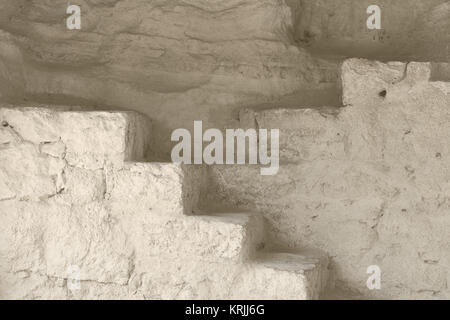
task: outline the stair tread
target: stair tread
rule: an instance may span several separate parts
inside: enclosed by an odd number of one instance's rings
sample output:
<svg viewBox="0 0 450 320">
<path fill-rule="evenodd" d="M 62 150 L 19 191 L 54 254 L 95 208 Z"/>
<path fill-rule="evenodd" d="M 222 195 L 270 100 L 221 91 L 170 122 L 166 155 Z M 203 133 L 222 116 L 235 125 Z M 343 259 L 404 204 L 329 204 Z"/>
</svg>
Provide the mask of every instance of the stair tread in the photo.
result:
<svg viewBox="0 0 450 320">
<path fill-rule="evenodd" d="M 327 282 L 327 258 L 324 254 L 317 255 L 310 252 L 293 253 L 277 252 L 265 250 L 258 252 L 252 263 L 248 264 L 245 270 L 235 283 L 233 290 L 233 299 L 290 299 L 300 300 L 309 299 L 318 299 Z"/>
<path fill-rule="evenodd" d="M 183 251 L 191 251 L 191 254 L 201 257 L 206 260 L 211 259 L 223 258 L 235 260 L 247 260 L 251 259 L 256 251 L 264 242 L 264 224 L 262 216 L 258 215 L 243 213 L 234 213 L 230 214 L 220 213 L 215 214 L 187 216 L 183 227 L 184 233 L 177 234 L 184 239 L 181 243 L 186 247 Z"/>
<path fill-rule="evenodd" d="M 196 216 L 196 217 L 205 221 L 212 222 L 217 222 L 226 223 L 244 226 L 251 222 L 251 218 L 262 219 L 262 217 L 260 217 L 256 214 L 248 213 L 212 213 L 212 214 Z"/>
<path fill-rule="evenodd" d="M 296 272 L 302 272 L 314 269 L 321 265 L 321 259 L 317 257 L 303 254 L 299 254 L 276 252 L 260 252 L 255 262 L 264 266 L 272 269 L 276 269 L 281 271 Z"/>
</svg>

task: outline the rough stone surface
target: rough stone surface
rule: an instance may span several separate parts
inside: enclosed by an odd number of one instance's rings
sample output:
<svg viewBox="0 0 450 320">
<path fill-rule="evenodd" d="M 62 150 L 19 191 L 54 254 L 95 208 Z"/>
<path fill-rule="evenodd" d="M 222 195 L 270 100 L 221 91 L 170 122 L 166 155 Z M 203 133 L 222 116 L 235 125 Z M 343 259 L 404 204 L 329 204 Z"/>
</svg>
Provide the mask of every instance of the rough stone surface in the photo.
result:
<svg viewBox="0 0 450 320">
<path fill-rule="evenodd" d="M 129 162 L 130 158 L 141 157 L 148 144 L 150 125 L 144 117 L 128 112 L 81 112 L 33 108 L 8 108 L 0 108 L 1 135 L 0 160 L 1 186 L 0 215 L 0 299 L 197 299 L 256 298 L 317 299 L 327 283 L 328 259 L 323 255 L 312 254 L 283 256 L 271 255 L 272 259 L 261 259 L 261 251 L 266 245 L 264 219 L 262 215 L 243 213 L 219 213 L 208 216 L 197 207 L 207 182 L 204 167 L 167 163 Z M 74 266 L 79 267 L 80 290 L 71 290 L 67 283 L 72 279 L 69 270 Z"/>
<path fill-rule="evenodd" d="M 68 165 L 91 170 L 100 169 L 109 163 L 117 167 L 122 166 L 124 161 L 131 159 L 138 160 L 144 159 L 150 147 L 151 125 L 149 121 L 133 112 L 89 112 L 85 113 L 68 111 L 62 112 L 56 112 L 42 108 L 19 108 L 12 106 L 2 105 L 0 116 L 4 125 L 2 130 L 10 130 L 9 134 L 14 136 L 25 144 L 29 143 L 39 148 L 38 152 L 57 158 L 63 155 Z"/>
<path fill-rule="evenodd" d="M 298 249 L 319 248 L 331 255 L 332 275 L 338 279 L 338 289 L 362 298 L 448 298 L 447 211 L 448 175 L 448 97 L 450 72 L 448 42 L 450 2 L 443 0 L 378 0 L 382 13 L 382 30 L 366 30 L 366 10 L 372 0 L 122 0 L 82 1 L 82 30 L 70 31 L 65 28 L 67 0 L 0 1 L 0 102 L 13 103 L 0 109 L 0 297 L 45 298 L 214 298 L 244 297 L 315 298 L 326 281 L 326 259 L 313 260 L 320 268 L 308 269 L 304 258 L 277 255 L 276 263 L 256 259 L 263 245 L 273 249 L 273 243 Z M 203 168 L 162 163 L 136 162 L 146 159 L 168 161 L 171 147 L 170 134 L 174 128 L 192 129 L 193 120 L 204 120 L 204 128 L 281 128 L 281 170 L 275 177 L 260 177 L 259 168 L 237 166 L 211 167 L 209 181 Z M 383 63 L 352 59 L 341 66 L 342 102 L 339 97 L 338 61 L 345 55 L 384 60 L 440 61 L 445 63 Z M 382 268 L 382 290 L 369 292 L 365 286 L 367 266 L 375 264 Z M 66 289 L 67 267 L 74 263 L 82 268 L 82 290 L 73 293 Z M 196 207 L 203 193 L 212 198 L 200 207 L 232 212 L 262 212 L 265 217 L 245 214 L 207 215 Z M 133 109 L 152 117 L 152 124 L 134 112 L 100 112 L 105 109 Z M 59 110 L 13 108 L 17 105 L 43 106 L 52 104 Z M 265 221 L 270 232 L 267 239 L 262 231 Z M 88 106 L 97 112 L 79 113 Z M 267 279 L 279 279 L 276 286 Z"/>
<path fill-rule="evenodd" d="M 319 294 L 323 289 L 326 282 L 323 272 L 323 268 L 317 267 L 323 265 L 319 258 L 315 258 L 287 253 L 262 253 L 253 264 L 252 264 L 240 274 L 234 290 L 233 299 L 251 298 L 252 299 L 287 299 L 302 300 L 319 299 Z M 265 292 L 259 292 L 258 286 L 266 286 Z M 251 297 L 247 292 L 251 292 Z"/>
<path fill-rule="evenodd" d="M 360 57 L 372 59 L 381 59 L 385 61 L 403 60 L 424 61 L 441 61 L 448 62 L 450 58 L 448 47 L 449 40 L 448 32 L 441 32 L 449 29 L 450 4 L 449 0 L 405 0 L 401 1 L 383 0 L 374 1 L 368 0 L 291 0 L 291 4 L 295 22 L 294 29 L 294 37 L 301 46 L 308 48 L 311 53 L 330 56 Z M 371 30 L 367 28 L 366 23 L 369 16 L 366 12 L 370 5 L 378 5 L 381 10 L 381 30 Z"/>
<path fill-rule="evenodd" d="M 193 213 L 198 202 L 202 189 L 205 185 L 205 177 L 203 168 L 200 166 L 186 166 L 168 163 L 127 163 L 122 170 L 107 172 L 107 196 L 112 207 L 125 212 L 128 210 L 151 210 L 154 215 L 169 216 L 179 216 L 185 214 L 189 215 Z"/>
<path fill-rule="evenodd" d="M 256 126 L 280 128 L 283 164 L 277 176 L 269 177 L 259 176 L 259 168 L 250 166 L 217 166 L 210 168 L 211 179 L 216 185 L 218 198 L 228 205 L 263 212 L 268 220 L 273 240 L 292 247 L 317 247 L 331 255 L 332 270 L 337 278 L 337 286 L 360 297 L 371 298 L 448 298 L 449 262 L 450 256 L 446 253 L 449 241 L 448 194 L 450 170 L 446 160 L 450 152 L 448 143 L 450 135 L 447 124 L 450 120 L 449 104 L 450 83 L 430 81 L 431 63 L 382 63 L 356 59 L 346 60 L 342 67 L 343 97 L 346 107 L 333 114 L 324 109 L 279 110 L 256 112 L 252 121 L 246 113 L 244 126 L 254 121 Z M 369 291 L 366 287 L 367 266 L 378 265 L 382 272 L 382 290 Z"/>
<path fill-rule="evenodd" d="M 15 0 L 0 3 L 0 93 L 3 98 L 14 102 L 26 100 L 57 104 L 91 105 L 99 108 L 130 109 L 140 111 L 153 119 L 159 143 L 155 147 L 155 159 L 168 161 L 170 154 L 171 141 L 167 139 L 173 129 L 183 127 L 191 128 L 193 120 L 203 120 L 206 126 L 224 128 L 237 117 L 237 110 L 249 104 L 268 104 L 273 106 L 285 95 L 293 95 L 296 101 L 307 103 L 339 103 L 336 92 L 337 64 L 313 58 L 304 50 L 297 47 L 293 40 L 294 18 L 289 5 L 283 0 L 175 0 L 165 1 L 130 0 L 80 1 L 82 22 L 81 30 L 66 30 L 67 1 Z"/>
</svg>

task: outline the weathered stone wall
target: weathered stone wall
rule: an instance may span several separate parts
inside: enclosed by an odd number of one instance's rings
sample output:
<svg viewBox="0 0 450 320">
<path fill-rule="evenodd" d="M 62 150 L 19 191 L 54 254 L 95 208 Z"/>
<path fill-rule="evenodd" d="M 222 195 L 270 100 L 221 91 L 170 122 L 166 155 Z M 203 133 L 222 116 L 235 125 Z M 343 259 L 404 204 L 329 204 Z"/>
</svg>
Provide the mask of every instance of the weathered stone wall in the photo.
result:
<svg viewBox="0 0 450 320">
<path fill-rule="evenodd" d="M 293 45 L 293 18 L 289 6 L 282 0 L 220 0 L 160 1 L 134 0 L 80 1 L 82 20 L 81 30 L 66 30 L 66 0 L 39 1 L 3 1 L 0 5 L 0 94 L 10 101 L 28 100 L 46 103 L 68 104 L 136 110 L 148 115 L 154 123 L 159 152 L 154 156 L 169 160 L 170 132 L 175 128 L 192 126 L 193 120 L 203 120 L 205 125 L 222 128 L 233 123 L 239 109 L 246 106 L 267 103 L 271 105 L 286 95 L 294 95 L 296 103 L 315 104 L 338 103 L 335 86 L 337 73 L 336 64 L 314 59 L 304 50 Z"/>
<path fill-rule="evenodd" d="M 253 121 L 249 121 L 249 110 L 242 126 L 247 127 L 254 121 L 257 127 L 280 129 L 281 168 L 277 175 L 269 177 L 260 176 L 258 168 L 238 166 L 217 166 L 211 168 L 211 178 L 217 189 L 217 196 L 225 204 L 263 212 L 270 224 L 273 239 L 281 244 L 296 247 L 317 247 L 327 252 L 332 258 L 333 271 L 337 279 L 337 286 L 358 297 L 401 298 L 450 298 L 450 292 L 448 288 L 450 257 L 448 250 L 450 242 L 449 192 L 450 168 L 447 160 L 449 156 L 450 83 L 430 81 L 431 63 L 383 63 L 354 59 L 344 62 L 342 69 L 343 97 L 346 106 L 338 111 L 325 109 L 271 110 L 254 113 Z M 378 265 L 382 272 L 382 290 L 369 291 L 366 286 L 366 269 L 372 265 Z"/>
<path fill-rule="evenodd" d="M 241 213 L 198 215 L 197 205 L 206 181 L 204 167 L 169 163 L 129 162 L 143 159 L 151 138 L 151 123 L 143 116 L 133 112 L 87 112 L 33 108 L 20 108 L 0 105 L 0 299 L 278 299 L 317 299 L 327 283 L 328 261 L 326 255 L 262 251 L 265 241 L 264 218 L 260 215 Z M 80 288 L 70 288 L 71 280 L 80 280 Z M 78 274 L 71 273 L 75 266 Z"/>
<path fill-rule="evenodd" d="M 405 0 L 401 1 L 389 0 L 298 0 L 292 0 L 292 5 L 296 23 L 294 27 L 294 37 L 300 45 L 307 47 L 312 52 L 323 55 L 330 56 L 340 55 L 347 57 L 359 57 L 389 61 L 401 60 L 406 61 L 450 61 L 450 53 L 449 49 L 450 37 L 448 32 L 450 25 L 450 2 L 446 0 Z M 366 21 L 369 16 L 366 11 L 370 5 L 378 5 L 381 10 L 381 30 L 369 30 L 366 26 Z"/>
<path fill-rule="evenodd" d="M 392 63 L 388 65 L 355 60 L 343 64 L 344 109 L 339 109 L 336 56 L 448 61 L 448 2 L 441 0 L 378 1 L 382 9 L 382 31 L 368 31 L 365 27 L 366 7 L 374 1 L 326 0 L 165 1 L 125 0 L 82 1 L 82 31 L 68 31 L 65 26 L 67 2 L 58 0 L 0 1 L 0 100 L 23 103 L 31 101 L 88 106 L 95 109 L 129 109 L 141 111 L 153 119 L 153 133 L 133 115 L 111 114 L 104 123 L 96 114 L 86 118 L 76 114 L 35 113 L 35 117 L 23 116 L 20 111 L 1 110 L 6 122 L 0 129 L 0 159 L 1 267 L 5 276 L 0 279 L 0 297 L 71 297 L 64 283 L 67 266 L 82 261 L 84 288 L 78 297 L 139 297 L 154 298 L 213 297 L 213 292 L 229 297 L 233 274 L 241 284 L 253 277 L 252 268 L 248 278 L 233 264 L 216 265 L 208 256 L 197 265 L 189 259 L 147 275 L 148 264 L 170 264 L 177 252 L 208 252 L 208 242 L 226 257 L 236 258 L 243 229 L 231 227 L 221 219 L 209 221 L 177 219 L 177 213 L 189 213 L 194 204 L 183 195 L 197 193 L 195 186 L 181 182 L 197 179 L 181 168 L 154 164 L 124 164 L 124 160 L 143 158 L 146 148 L 154 159 L 169 159 L 171 129 L 182 127 L 191 128 L 193 120 L 204 120 L 206 127 L 246 127 L 281 128 L 281 168 L 278 176 L 260 177 L 258 168 L 231 166 L 211 168 L 210 202 L 204 205 L 259 210 L 269 222 L 272 240 L 283 246 L 320 248 L 331 255 L 338 286 L 360 297 L 446 298 L 448 294 L 447 216 L 448 170 L 445 160 L 448 153 L 448 83 L 428 80 L 449 79 L 448 65 Z M 367 266 L 375 264 L 382 268 L 382 290 L 369 292 L 365 286 Z M 146 211 L 172 216 L 173 220 L 160 219 L 165 228 L 150 225 Z M 239 239 L 229 247 L 222 247 L 219 230 L 226 228 L 228 237 Z M 169 276 L 176 273 L 187 274 L 191 268 L 205 271 L 190 279 Z M 220 268 L 228 278 L 208 278 L 214 268 Z M 279 290 L 289 290 L 290 275 L 282 278 Z M 204 230 L 198 237 L 183 243 L 192 230 Z M 163 255 L 169 243 L 178 243 L 181 247 Z M 334 58 L 329 61 L 312 57 L 308 51 Z M 287 108 L 308 106 L 316 108 L 270 110 L 275 107 Z M 73 233 L 74 249 L 66 236 Z M 292 291 L 292 296 L 304 294 L 306 290 Z M 257 110 L 243 113 L 244 106 Z M 155 278 L 161 286 L 152 287 Z"/>
<path fill-rule="evenodd" d="M 154 147 L 155 159 L 168 160 L 171 144 L 167 137 L 174 128 L 192 126 L 192 120 L 203 120 L 207 126 L 222 128 L 235 125 L 238 111 L 244 107 L 265 108 L 331 105 L 337 107 L 340 103 L 337 82 L 337 67 L 336 56 L 365 57 L 394 60 L 448 61 L 448 33 L 438 31 L 448 29 L 449 4 L 443 0 L 408 0 L 402 1 L 384 0 L 376 1 L 382 9 L 382 30 L 370 31 L 365 27 L 366 9 L 374 1 L 364 0 L 285 0 L 207 1 L 201 0 L 179 1 L 112 0 L 102 1 L 81 0 L 82 30 L 66 30 L 67 2 L 62 0 L 5 1 L 0 2 L 0 97 L 10 102 L 36 101 L 43 103 L 80 105 L 112 109 L 130 109 L 142 112 L 154 120 L 155 134 L 160 142 Z M 314 58 L 307 51 L 334 58 L 327 60 Z"/>
<path fill-rule="evenodd" d="M 168 165 L 129 163 L 124 161 L 143 159 L 151 138 L 151 123 L 140 115 L 133 112 L 89 112 L 55 111 L 43 108 L 5 108 L 0 108 L 1 127 L 0 132 L 0 214 L 1 218 L 0 265 L 0 298 L 64 298 L 68 297 L 81 298 L 110 298 L 142 297 L 143 293 L 137 294 L 140 285 L 134 277 L 141 277 L 139 264 L 157 264 L 151 258 L 152 251 L 162 248 L 146 245 L 151 238 L 146 239 L 145 234 L 161 232 L 157 223 L 158 217 L 169 219 L 191 212 L 194 204 L 198 198 L 193 191 L 185 190 L 185 183 L 191 185 L 179 165 Z M 68 268 L 72 265 L 80 267 L 83 291 L 72 293 L 67 288 Z M 163 181 L 157 178 L 162 175 L 166 176 Z M 159 294 L 157 290 L 151 291 L 155 296 Z M 144 262 L 140 259 L 150 259 Z"/>
</svg>

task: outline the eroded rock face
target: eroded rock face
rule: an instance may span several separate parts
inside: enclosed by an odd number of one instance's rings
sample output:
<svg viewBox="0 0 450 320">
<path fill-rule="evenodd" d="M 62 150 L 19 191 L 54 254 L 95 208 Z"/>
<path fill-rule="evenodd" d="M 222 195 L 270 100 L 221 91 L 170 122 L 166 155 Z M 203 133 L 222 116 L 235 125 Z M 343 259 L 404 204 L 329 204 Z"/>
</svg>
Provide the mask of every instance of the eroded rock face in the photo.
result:
<svg viewBox="0 0 450 320">
<path fill-rule="evenodd" d="M 262 215 L 238 213 L 199 214 L 198 203 L 206 183 L 205 167 L 168 163 L 129 162 L 142 159 L 149 145 L 151 124 L 145 116 L 132 112 L 85 112 L 44 108 L 5 107 L 0 108 L 0 182 L 0 298 L 5 299 L 262 299 L 317 299 L 327 283 L 328 259 L 323 253 L 305 254 L 261 252 L 265 242 L 265 221 Z M 75 289 L 69 285 L 75 279 L 80 281 L 79 287 Z M 78 270 L 76 275 L 70 270 Z"/>
<path fill-rule="evenodd" d="M 193 120 L 204 120 L 209 126 L 222 128 L 237 116 L 236 110 L 248 104 L 267 103 L 287 94 L 296 94 L 297 100 L 308 103 L 334 100 L 324 94 L 312 95 L 309 90 L 319 91 L 334 87 L 337 69 L 335 64 L 313 59 L 309 54 L 292 44 L 293 18 L 289 5 L 282 0 L 210 1 L 153 1 L 137 0 L 81 1 L 82 30 L 67 30 L 65 21 L 67 1 L 53 1 L 18 1 L 3 5 L 2 15 L 6 17 L 0 21 L 0 91 L 5 99 L 26 99 L 46 102 L 132 109 L 143 112 L 153 118 L 159 142 L 155 157 L 169 159 L 170 132 L 175 128 L 192 126 Z"/>
<path fill-rule="evenodd" d="M 389 61 L 403 60 L 401 61 L 449 61 L 450 57 L 447 45 L 450 39 L 448 35 L 450 10 L 450 3 L 446 0 L 407 0 L 401 1 L 381 0 L 376 2 L 368 0 L 300 0 L 291 2 L 296 16 L 295 39 L 303 46 L 309 47 L 312 52 L 330 55 L 340 55 L 348 57 L 359 57 Z M 381 10 L 381 30 L 369 30 L 365 24 L 369 16 L 366 12 L 370 5 L 378 5 Z"/>
<path fill-rule="evenodd" d="M 367 31 L 365 10 L 371 1 L 196 0 L 182 1 L 110 0 L 82 2 L 82 31 L 68 31 L 65 26 L 67 1 L 18 0 L 0 2 L 0 100 L 27 100 L 139 110 L 154 119 L 152 135 L 149 124 L 132 114 L 70 113 L 57 114 L 40 109 L 23 116 L 23 110 L 2 109 L 0 133 L 0 273 L 0 298 L 213 298 L 248 297 L 248 290 L 275 298 L 315 298 L 325 279 L 317 268 L 306 269 L 299 277 L 313 277 L 314 286 L 306 287 L 295 272 L 279 261 L 263 260 L 261 264 L 243 266 L 234 262 L 252 253 L 249 245 L 260 241 L 259 227 L 262 217 L 213 217 L 198 219 L 187 217 L 195 209 L 203 179 L 201 172 L 169 164 L 123 163 L 128 159 L 140 160 L 149 148 L 149 136 L 154 141 L 152 158 L 168 159 L 171 129 L 182 127 L 191 128 L 192 120 L 204 120 L 205 127 L 237 126 L 238 110 L 247 105 L 282 106 L 322 105 L 336 100 L 327 90 L 335 90 L 336 63 L 315 59 L 295 45 L 296 41 L 319 53 L 384 57 L 408 57 L 415 52 L 420 59 L 448 60 L 445 31 L 436 36 L 435 28 L 448 29 L 448 2 L 411 0 L 406 3 L 381 1 L 383 31 Z M 272 240 L 293 247 L 319 247 L 330 254 L 339 286 L 353 290 L 363 297 L 448 298 L 448 191 L 449 169 L 445 160 L 448 155 L 449 83 L 430 81 L 433 66 L 417 63 L 372 63 L 362 60 L 351 60 L 343 64 L 344 110 L 330 108 L 252 112 L 240 112 L 243 127 L 281 128 L 281 170 L 275 177 L 260 177 L 258 168 L 236 166 L 214 167 L 209 171 L 216 190 L 215 203 L 261 211 L 270 223 Z M 67 267 L 78 263 L 82 272 L 83 289 L 75 294 L 66 290 Z M 382 267 L 382 291 L 368 292 L 366 269 L 371 265 Z M 285 255 L 281 258 L 306 267 L 317 263 Z M 266 282 L 277 277 L 279 282 L 266 288 L 257 287 L 256 280 Z M 447 71 L 436 78 L 448 77 Z"/>
<path fill-rule="evenodd" d="M 0 297 L 8 298 L 141 298 L 145 295 L 161 296 L 162 292 L 144 285 L 146 293 L 138 293 L 141 283 L 136 279 L 129 288 L 129 282 L 147 272 L 149 266 L 170 261 L 181 251 L 202 256 L 201 237 L 211 235 L 212 228 L 200 221 L 183 220 L 186 214 L 191 214 L 199 196 L 197 185 L 202 186 L 201 169 L 186 170 L 182 165 L 141 163 L 130 163 L 125 161 L 142 159 L 149 146 L 151 123 L 145 117 L 133 112 L 84 112 L 58 111 L 42 108 L 11 108 L 3 106 L 0 110 L 1 127 L 0 170 L 2 185 L 0 196 L 1 233 L 0 244 Z M 79 268 L 85 290 L 72 294 L 67 286 L 68 270 L 73 264 Z M 152 270 L 156 275 L 148 277 L 152 283 L 164 275 L 155 266 Z M 182 242 L 177 237 L 186 238 L 191 229 L 199 231 L 190 241 Z M 186 244 L 186 248 L 169 248 L 172 241 Z M 166 284 L 160 283 L 161 291 Z M 170 230 L 166 225 L 176 226 Z"/>
<path fill-rule="evenodd" d="M 277 241 L 294 247 L 303 246 L 319 247 L 331 255 L 339 286 L 348 288 L 365 297 L 426 298 L 448 298 L 450 294 L 447 287 L 449 256 L 446 249 L 450 241 L 447 230 L 450 225 L 448 202 L 450 168 L 446 160 L 450 152 L 448 142 L 450 138 L 449 83 L 430 81 L 431 63 L 382 63 L 353 59 L 345 62 L 342 67 L 343 97 L 346 106 L 337 113 L 329 113 L 327 109 L 279 110 L 256 112 L 254 121 L 259 127 L 280 128 L 281 160 L 283 164 L 277 176 L 261 177 L 257 168 L 237 166 L 212 167 L 211 172 L 217 184 L 218 193 L 226 204 L 264 212 L 272 227 L 272 235 Z M 382 290 L 369 291 L 366 287 L 367 268 L 371 265 L 378 265 L 382 272 Z"/>
</svg>

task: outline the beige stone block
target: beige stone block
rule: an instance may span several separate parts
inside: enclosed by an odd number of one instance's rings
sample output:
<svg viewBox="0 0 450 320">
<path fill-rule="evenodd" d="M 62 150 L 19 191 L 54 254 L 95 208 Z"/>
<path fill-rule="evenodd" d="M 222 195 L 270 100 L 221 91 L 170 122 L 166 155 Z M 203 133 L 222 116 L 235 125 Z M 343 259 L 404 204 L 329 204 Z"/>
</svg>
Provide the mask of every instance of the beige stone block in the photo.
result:
<svg viewBox="0 0 450 320">
<path fill-rule="evenodd" d="M 192 214 L 198 204 L 201 194 L 201 190 L 205 177 L 205 172 L 202 166 L 176 164 L 168 163 L 129 163 L 121 170 L 113 171 L 107 179 L 107 191 L 114 210 L 128 211 L 135 210 L 142 212 L 148 212 L 149 220 L 152 215 L 173 216 L 178 216 L 186 214 Z"/>
<path fill-rule="evenodd" d="M 37 147 L 29 142 L 17 145 L 13 145 L 3 148 L 0 152 L 0 176 L 4 187 L 3 190 L 2 198 L 11 198 L 13 195 L 19 199 L 26 199 L 37 200 L 55 195 L 57 191 L 56 181 L 58 176 L 61 175 L 65 164 L 61 159 L 50 158 L 40 154 Z"/>
<path fill-rule="evenodd" d="M 141 160 L 145 157 L 150 145 L 151 131 L 151 122 L 143 116 L 132 112 L 124 112 L 92 111 L 91 112 L 54 110 L 49 108 L 35 108 L 27 107 L 19 108 L 1 107 L 0 112 L 0 120 L 7 123 L 22 140 L 38 145 L 43 144 L 43 152 L 62 154 L 63 143 L 65 147 L 65 159 L 70 165 L 93 170 L 103 168 L 107 163 L 111 163 L 118 167 L 122 167 L 125 160 Z"/>
<path fill-rule="evenodd" d="M 99 202 L 104 199 L 106 191 L 106 179 L 103 170 L 88 170 L 75 167 L 67 166 L 64 171 L 64 180 L 62 185 L 60 194 L 62 199 L 69 204 L 73 203 L 80 205 L 96 201 Z"/>
<path fill-rule="evenodd" d="M 326 259 L 287 253 L 263 253 L 254 263 L 245 267 L 243 271 L 238 277 L 233 284 L 231 294 L 231 299 L 278 299 L 305 300 L 318 299 L 325 283 L 327 275 L 325 271 L 328 263 Z"/>
</svg>

